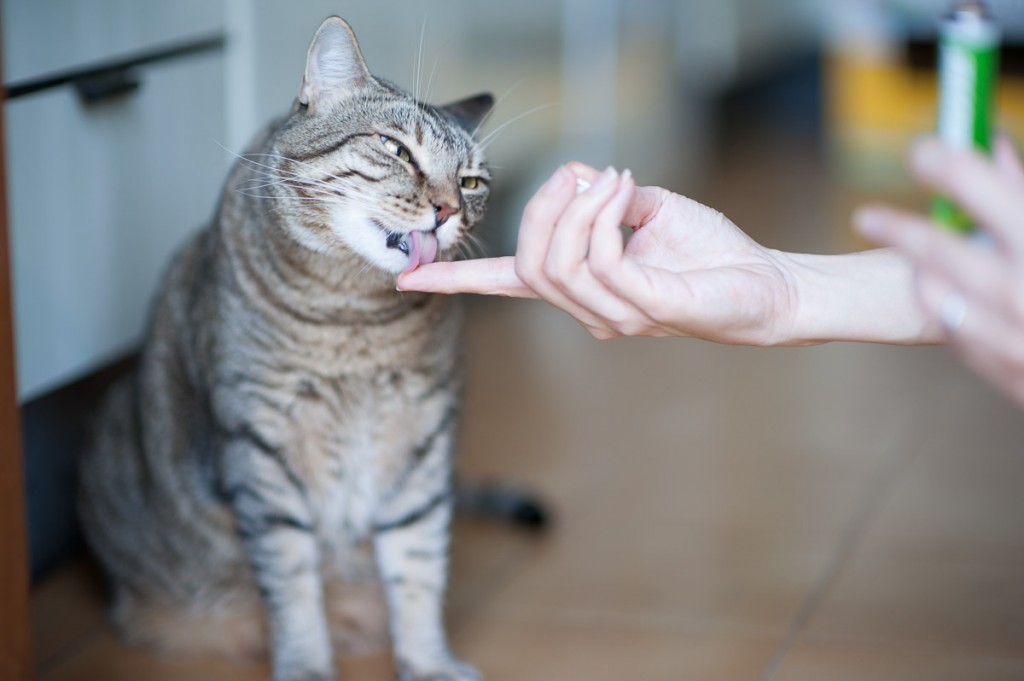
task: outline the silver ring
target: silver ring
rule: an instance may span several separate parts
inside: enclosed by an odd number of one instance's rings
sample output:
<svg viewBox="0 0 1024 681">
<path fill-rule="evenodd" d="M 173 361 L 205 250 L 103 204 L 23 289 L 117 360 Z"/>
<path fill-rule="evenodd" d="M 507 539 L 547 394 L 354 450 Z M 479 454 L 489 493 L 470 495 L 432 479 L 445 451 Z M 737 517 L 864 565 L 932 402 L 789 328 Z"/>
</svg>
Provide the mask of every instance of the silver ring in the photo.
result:
<svg viewBox="0 0 1024 681">
<path fill-rule="evenodd" d="M 952 334 L 958 331 L 962 326 L 965 320 L 967 313 L 967 303 L 963 295 L 955 291 L 950 291 L 944 298 L 941 304 L 940 311 L 940 321 L 943 327 L 948 333 Z"/>
</svg>

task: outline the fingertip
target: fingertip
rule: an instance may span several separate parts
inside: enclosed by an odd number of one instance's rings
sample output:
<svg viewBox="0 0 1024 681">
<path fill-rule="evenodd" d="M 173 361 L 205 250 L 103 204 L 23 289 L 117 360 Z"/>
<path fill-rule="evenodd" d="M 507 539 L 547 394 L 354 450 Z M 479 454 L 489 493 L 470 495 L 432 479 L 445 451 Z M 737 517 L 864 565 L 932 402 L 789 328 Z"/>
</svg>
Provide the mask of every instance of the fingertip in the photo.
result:
<svg viewBox="0 0 1024 681">
<path fill-rule="evenodd" d="M 586 193 L 598 194 L 610 188 L 615 183 L 618 178 L 618 173 L 612 166 L 608 166 L 592 183 L 590 187 L 585 190 Z"/>
<path fill-rule="evenodd" d="M 874 204 L 869 204 L 856 209 L 852 217 L 852 221 L 855 231 L 865 238 L 876 243 L 891 244 L 894 237 L 893 231 L 894 223 L 897 213 L 885 206 Z"/>
<path fill-rule="evenodd" d="M 637 185 L 631 169 L 626 168 L 620 175 L 620 191 L 625 194 L 631 194 L 635 189 Z"/>
<path fill-rule="evenodd" d="M 625 212 L 628 205 L 631 201 L 636 189 L 636 185 L 630 170 L 626 169 L 619 174 L 619 182 L 617 190 L 612 200 L 616 204 L 623 204 L 622 210 L 623 214 L 622 218 L 625 219 Z"/>
<path fill-rule="evenodd" d="M 396 278 L 396 291 L 400 292 L 419 291 L 424 291 L 421 287 L 417 285 L 417 280 L 416 271 L 412 271 L 414 272 L 402 273 Z"/>
<path fill-rule="evenodd" d="M 412 271 L 400 273 L 396 279 L 396 291 L 403 292 L 448 293 L 452 292 L 451 287 L 462 263 L 455 263 L 439 261 L 420 265 Z"/>
<path fill-rule="evenodd" d="M 565 167 L 572 173 L 583 180 L 591 181 L 600 175 L 601 171 L 588 165 L 578 161 L 570 161 Z"/>
</svg>

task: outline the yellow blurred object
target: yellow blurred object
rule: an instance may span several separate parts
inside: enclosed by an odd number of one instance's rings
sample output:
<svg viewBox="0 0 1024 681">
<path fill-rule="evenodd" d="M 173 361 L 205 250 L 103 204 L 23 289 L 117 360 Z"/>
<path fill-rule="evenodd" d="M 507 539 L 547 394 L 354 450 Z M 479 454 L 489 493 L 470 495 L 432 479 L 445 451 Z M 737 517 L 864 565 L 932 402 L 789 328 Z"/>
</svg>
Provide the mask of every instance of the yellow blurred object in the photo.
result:
<svg viewBox="0 0 1024 681">
<path fill-rule="evenodd" d="M 935 128 L 937 93 L 936 72 L 910 68 L 899 55 L 868 48 L 861 51 L 849 48 L 833 52 L 827 59 L 825 71 L 827 123 L 833 159 L 842 182 L 854 188 L 886 193 L 906 193 L 911 187 L 903 165 L 906 148 L 915 137 L 932 132 Z M 1008 131 L 1015 140 L 1024 139 L 1024 78 L 1004 76 L 1000 79 L 997 96 L 998 126 Z"/>
</svg>

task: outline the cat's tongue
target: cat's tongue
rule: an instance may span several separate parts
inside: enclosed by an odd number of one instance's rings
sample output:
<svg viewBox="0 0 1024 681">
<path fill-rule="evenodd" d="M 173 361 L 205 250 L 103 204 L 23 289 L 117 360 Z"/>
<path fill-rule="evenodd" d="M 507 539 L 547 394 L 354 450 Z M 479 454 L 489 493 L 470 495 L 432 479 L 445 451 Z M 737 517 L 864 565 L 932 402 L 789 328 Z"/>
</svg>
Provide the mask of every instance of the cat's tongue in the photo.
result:
<svg viewBox="0 0 1024 681">
<path fill-rule="evenodd" d="M 437 256 L 438 246 L 437 240 L 435 234 L 414 230 L 407 237 L 407 241 L 409 248 L 409 261 L 403 273 L 411 272 L 421 265 L 432 263 Z"/>
</svg>

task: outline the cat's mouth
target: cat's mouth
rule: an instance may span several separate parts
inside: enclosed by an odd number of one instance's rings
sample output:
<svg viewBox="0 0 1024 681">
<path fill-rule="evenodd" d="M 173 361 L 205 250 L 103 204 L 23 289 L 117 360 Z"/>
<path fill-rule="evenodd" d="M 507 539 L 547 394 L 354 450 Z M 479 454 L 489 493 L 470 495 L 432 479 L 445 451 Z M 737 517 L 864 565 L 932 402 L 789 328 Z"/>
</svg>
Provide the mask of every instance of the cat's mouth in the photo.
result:
<svg viewBox="0 0 1024 681">
<path fill-rule="evenodd" d="M 373 221 L 385 234 L 387 248 L 397 250 L 408 256 L 409 260 L 403 272 L 411 272 L 421 265 L 428 264 L 434 262 L 438 253 L 438 243 L 436 235 L 433 231 L 428 232 L 416 230 L 406 233 L 391 231 L 378 222 Z"/>
</svg>

